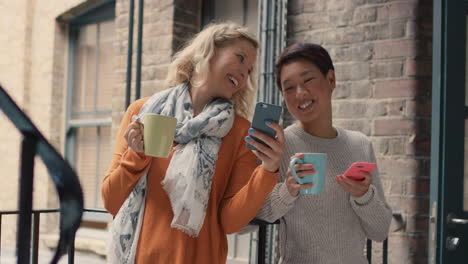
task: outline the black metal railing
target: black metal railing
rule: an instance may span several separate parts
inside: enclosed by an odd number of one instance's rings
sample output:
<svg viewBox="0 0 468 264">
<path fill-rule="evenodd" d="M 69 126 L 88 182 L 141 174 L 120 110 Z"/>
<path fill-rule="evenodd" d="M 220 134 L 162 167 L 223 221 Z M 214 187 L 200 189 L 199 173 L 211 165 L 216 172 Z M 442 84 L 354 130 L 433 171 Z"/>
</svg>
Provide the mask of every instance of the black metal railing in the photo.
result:
<svg viewBox="0 0 468 264">
<path fill-rule="evenodd" d="M 41 214 L 59 213 L 61 209 L 44 209 L 40 210 L 32 210 L 33 221 L 32 222 L 32 236 L 30 240 L 30 244 L 32 245 L 31 256 L 31 262 L 29 263 L 35 264 L 39 263 L 39 241 L 40 237 L 39 228 L 41 220 Z M 253 219 L 249 224 L 258 226 L 259 232 L 258 238 L 257 257 L 259 264 L 265 264 L 266 234 L 266 230 L 268 225 L 274 225 L 280 222 L 270 223 L 257 219 Z M 20 210 L 12 210 L 8 211 L 0 211 L 0 257 L 1 255 L 1 242 L 2 224 L 2 220 L 4 215 L 20 215 Z M 75 250 L 74 241 L 70 245 L 68 252 L 68 263 L 74 263 Z M 104 214 L 108 214 L 108 212 L 104 210 L 94 209 L 83 209 L 83 212 L 100 213 Z"/>
<path fill-rule="evenodd" d="M 38 248 L 39 250 L 39 230 L 41 214 L 55 213 L 59 213 L 60 209 L 46 209 L 44 210 L 32 210 L 33 219 L 32 224 L 32 237 L 30 242 L 32 246 L 31 257 L 31 264 L 37 264 L 39 259 Z M 264 264 L 271 261 L 267 261 L 266 253 L 267 239 L 267 228 L 271 225 L 275 225 L 279 223 L 279 220 L 273 223 L 269 223 L 258 219 L 254 219 L 249 224 L 258 226 L 258 235 L 257 258 L 257 264 Z M 1 243 L 2 221 L 2 217 L 5 215 L 19 215 L 21 211 L 0 211 L 0 257 L 1 255 Z M 388 257 L 388 238 L 383 242 L 382 249 L 382 263 L 386 264 Z M 68 252 L 68 263 L 74 263 L 75 250 L 73 241 L 70 245 Z M 372 241 L 367 239 L 367 258 L 369 263 L 372 263 Z M 104 210 L 94 209 L 83 209 L 84 212 L 100 213 L 107 214 L 109 213 Z"/>
<path fill-rule="evenodd" d="M 20 167 L 19 199 L 18 224 L 16 248 L 18 263 L 25 264 L 29 264 L 31 257 L 31 219 L 35 212 L 32 209 L 33 199 L 34 159 L 37 154 L 41 158 L 49 173 L 56 188 L 59 199 L 60 208 L 58 210 L 60 215 L 59 238 L 55 253 L 50 263 L 57 263 L 60 258 L 69 250 L 73 250 L 74 240 L 75 234 L 80 224 L 83 210 L 83 196 L 81 187 L 77 176 L 69 164 L 55 149 L 40 132 L 30 119 L 19 107 L 0 85 L 0 108 L 19 131 L 22 135 Z M 37 251 L 34 247 L 38 245 L 33 245 L 33 252 L 32 257 L 37 259 Z M 38 230 L 34 228 L 32 238 L 35 240 Z"/>
</svg>

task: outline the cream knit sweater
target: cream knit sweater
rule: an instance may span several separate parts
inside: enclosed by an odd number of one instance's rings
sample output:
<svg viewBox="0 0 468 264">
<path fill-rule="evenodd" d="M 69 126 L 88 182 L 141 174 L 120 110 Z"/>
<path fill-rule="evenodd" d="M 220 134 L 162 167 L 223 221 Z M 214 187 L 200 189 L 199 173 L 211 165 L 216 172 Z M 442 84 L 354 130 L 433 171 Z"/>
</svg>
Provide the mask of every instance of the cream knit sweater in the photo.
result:
<svg viewBox="0 0 468 264">
<path fill-rule="evenodd" d="M 280 252 L 282 264 L 300 264 L 304 263 L 325 264 L 356 264 L 367 263 L 364 253 L 364 249 L 366 238 L 382 242 L 387 236 L 392 216 L 391 210 L 385 200 L 378 171 L 374 170 L 372 174 L 373 178 L 368 192 L 359 198 L 353 198 L 339 186 L 335 179 L 337 175 L 341 174 L 354 162 L 360 161 L 367 162 L 375 162 L 375 157 L 371 143 L 366 136 L 358 132 L 337 128 L 338 136 L 333 139 L 326 139 L 313 136 L 307 133 L 297 125 L 292 125 L 285 130 L 286 146 L 280 168 L 280 177 L 279 182 L 268 197 L 262 209 L 258 212 L 257 217 L 270 222 L 280 219 L 279 231 L 280 237 Z M 291 155 L 301 152 L 305 153 L 318 152 L 327 154 L 327 173 L 324 188 L 321 194 L 300 194 L 296 197 L 290 196 L 284 181 Z"/>
</svg>

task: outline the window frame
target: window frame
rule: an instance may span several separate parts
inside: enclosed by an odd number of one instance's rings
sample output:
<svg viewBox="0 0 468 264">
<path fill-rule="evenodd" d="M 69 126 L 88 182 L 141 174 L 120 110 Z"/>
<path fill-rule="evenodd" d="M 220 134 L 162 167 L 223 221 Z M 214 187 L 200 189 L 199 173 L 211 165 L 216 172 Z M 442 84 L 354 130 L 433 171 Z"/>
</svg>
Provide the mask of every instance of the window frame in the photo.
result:
<svg viewBox="0 0 468 264">
<path fill-rule="evenodd" d="M 97 24 L 115 19 L 115 0 L 104 0 L 83 10 L 66 21 L 68 24 L 68 43 L 67 66 L 66 100 L 65 113 L 65 147 L 64 152 L 65 158 L 75 170 L 75 161 L 76 139 L 78 128 L 93 127 L 97 128 L 98 142 L 98 147 L 96 153 L 97 160 L 99 160 L 100 133 L 101 127 L 112 127 L 112 108 L 110 111 L 109 116 L 105 118 L 73 119 L 72 116 L 73 96 L 75 72 L 76 46 L 79 30 L 83 27 L 93 24 Z M 110 216 L 105 214 L 85 212 L 83 215 L 83 221 L 96 223 L 108 222 Z M 99 192 L 100 183 L 96 183 L 96 192 Z M 98 164 L 96 170 L 98 175 L 100 168 Z M 97 92 L 97 83 L 94 87 L 94 92 Z M 99 62 L 99 55 L 97 55 L 97 62 L 97 66 Z M 95 73 L 98 74 L 98 68 Z M 99 32 L 96 34 L 99 36 Z"/>
</svg>

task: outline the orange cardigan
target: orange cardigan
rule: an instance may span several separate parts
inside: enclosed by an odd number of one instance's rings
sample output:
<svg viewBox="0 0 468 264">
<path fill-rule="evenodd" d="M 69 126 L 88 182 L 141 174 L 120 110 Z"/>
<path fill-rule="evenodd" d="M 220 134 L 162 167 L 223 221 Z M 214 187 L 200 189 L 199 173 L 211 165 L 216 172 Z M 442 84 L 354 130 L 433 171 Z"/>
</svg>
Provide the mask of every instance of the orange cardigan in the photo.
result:
<svg viewBox="0 0 468 264">
<path fill-rule="evenodd" d="M 272 173 L 257 165 L 257 158 L 251 151 L 246 148 L 244 139 L 250 126 L 249 122 L 240 116 L 236 116 L 233 126 L 229 133 L 224 137 L 220 148 L 204 223 L 198 237 L 192 238 L 180 231 L 170 227 L 173 216 L 171 205 L 168 197 L 161 184 L 173 153 L 167 158 L 156 158 L 137 153 L 129 149 L 123 136 L 125 130 L 131 121 L 131 117 L 137 114 L 148 98 L 144 98 L 137 101 L 130 106 L 123 119 L 118 134 L 111 164 L 102 184 L 102 196 L 105 207 L 112 215 L 116 215 L 120 208 L 149 163 L 153 162 L 148 173 L 146 205 L 136 256 L 136 263 L 207 264 L 226 263 L 228 248 L 226 235 L 237 232 L 252 220 L 268 195 L 276 184 L 278 173 Z"/>
</svg>

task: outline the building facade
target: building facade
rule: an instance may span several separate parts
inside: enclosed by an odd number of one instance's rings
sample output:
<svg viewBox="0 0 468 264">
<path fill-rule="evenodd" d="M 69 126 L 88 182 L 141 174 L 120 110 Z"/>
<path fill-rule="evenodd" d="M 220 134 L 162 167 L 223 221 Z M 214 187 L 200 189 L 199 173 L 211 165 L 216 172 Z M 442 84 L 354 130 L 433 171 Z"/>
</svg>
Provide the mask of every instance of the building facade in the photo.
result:
<svg viewBox="0 0 468 264">
<path fill-rule="evenodd" d="M 281 100 L 271 79 L 272 54 L 276 55 L 282 47 L 297 41 L 318 43 L 328 49 L 335 64 L 338 85 L 333 94 L 333 115 L 338 126 L 360 131 L 370 137 L 373 143 L 387 199 L 396 215 L 388 240 L 389 263 L 428 263 L 428 250 L 431 120 L 433 5 L 431 0 L 308 0 L 282 1 L 254 0 L 235 1 L 205 0 L 192 1 L 172 0 L 144 0 L 143 14 L 141 72 L 141 89 L 137 75 L 137 15 L 140 8 L 135 2 L 131 88 L 127 93 L 128 71 L 129 20 L 132 8 L 129 0 L 85 0 L 51 1 L 39 0 L 17 1 L 0 0 L 0 41 L 0 82 L 58 150 L 66 156 L 77 170 L 85 192 L 85 208 L 102 208 L 99 185 L 110 161 L 115 135 L 128 102 L 161 90 L 172 55 L 178 50 L 183 42 L 211 21 L 233 20 L 249 27 L 263 41 L 262 48 L 270 47 L 259 56 L 260 78 L 265 78 L 259 87 L 259 93 L 267 99 Z M 17 209 L 18 176 L 20 136 L 4 116 L 0 115 L 0 148 L 6 155 L 0 161 L 3 183 L 0 187 L 1 210 L 13 210 Z M 55 191 L 43 166 L 39 160 L 35 173 L 34 208 L 55 208 L 57 204 Z M 251 235 L 230 236 L 230 263 L 248 263 Z M 14 245 L 16 217 L 4 217 L 2 224 L 1 243 Z M 94 214 L 85 214 L 85 227 L 105 230 L 109 218 Z M 41 234 L 53 233 L 57 219 L 49 217 L 41 224 Z M 269 23 L 277 26 L 274 38 L 264 33 Z M 374 248 L 375 263 L 380 263 L 381 247 L 377 244 Z M 294 122 L 286 112 L 284 119 L 285 126 Z M 269 16 L 276 17 L 275 23 L 266 21 Z"/>
</svg>

